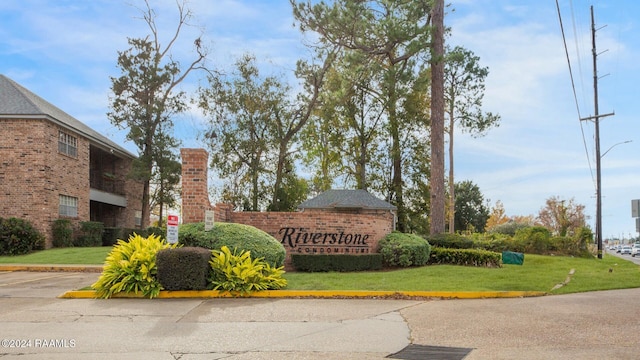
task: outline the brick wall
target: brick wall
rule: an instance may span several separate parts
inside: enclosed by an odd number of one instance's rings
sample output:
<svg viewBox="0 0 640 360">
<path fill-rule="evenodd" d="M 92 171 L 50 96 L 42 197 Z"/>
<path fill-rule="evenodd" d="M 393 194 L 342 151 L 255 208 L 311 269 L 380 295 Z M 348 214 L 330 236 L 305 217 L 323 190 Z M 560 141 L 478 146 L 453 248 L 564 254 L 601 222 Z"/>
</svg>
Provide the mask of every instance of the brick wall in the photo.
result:
<svg viewBox="0 0 640 360">
<path fill-rule="evenodd" d="M 345 211 L 308 209 L 300 212 L 233 212 L 230 204 L 218 204 L 212 207 L 208 195 L 207 171 L 208 153 L 202 149 L 181 149 L 182 163 L 182 223 L 204 222 L 205 210 L 213 210 L 216 222 L 231 222 L 251 225 L 270 234 L 283 243 L 287 252 L 287 265 L 292 253 L 306 253 L 311 254 L 330 253 L 351 254 L 376 253 L 378 241 L 393 230 L 394 214 L 388 211 L 378 210 Z"/>
<path fill-rule="evenodd" d="M 52 247 L 52 223 L 59 218 L 59 196 L 64 195 L 78 198 L 78 216 L 69 218 L 77 229 L 79 221 L 90 221 L 90 143 L 88 139 L 67 129 L 63 129 L 47 119 L 1 119 L 2 133 L 0 140 L 0 217 L 15 217 L 30 221 L 46 238 L 46 248 Z M 128 207 L 117 212 L 116 217 L 117 226 L 135 228 L 135 211 L 141 209 L 142 184 L 133 180 L 126 179 L 125 191 L 128 201 Z M 59 129 L 77 138 L 77 157 L 71 157 L 58 152 L 58 141 Z M 116 172 L 123 180 L 131 167 L 131 159 L 116 162 Z"/>
<path fill-rule="evenodd" d="M 1 160 L 0 165 L 0 196 L 2 200 L 0 207 L 0 217 L 15 217 L 27 220 L 46 236 L 46 244 L 49 248 L 52 243 L 51 225 L 54 220 L 58 219 L 59 195 L 78 197 L 78 217 L 70 220 L 89 219 L 89 144 L 87 140 L 71 132 L 66 132 L 77 137 L 77 159 L 58 153 L 58 132 L 60 128 L 49 121 L 41 119 L 2 119 L 3 135 L 0 139 Z"/>
</svg>

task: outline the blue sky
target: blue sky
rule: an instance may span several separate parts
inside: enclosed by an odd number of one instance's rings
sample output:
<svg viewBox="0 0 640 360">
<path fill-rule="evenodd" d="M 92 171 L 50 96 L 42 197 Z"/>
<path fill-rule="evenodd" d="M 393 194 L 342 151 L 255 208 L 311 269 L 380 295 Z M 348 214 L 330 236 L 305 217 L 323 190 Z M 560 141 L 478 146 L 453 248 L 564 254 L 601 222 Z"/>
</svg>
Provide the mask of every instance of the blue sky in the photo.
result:
<svg viewBox="0 0 640 360">
<path fill-rule="evenodd" d="M 559 0 L 578 100 L 574 101 L 555 0 L 462 0 L 451 2 L 444 23 L 453 29 L 448 44 L 465 46 L 480 57 L 481 65 L 489 67 L 490 73 L 486 83 L 485 110 L 501 114 L 502 124 L 482 138 L 473 138 L 465 134 L 456 134 L 456 181 L 470 180 L 477 184 L 492 206 L 499 199 L 504 205 L 507 215 L 536 215 L 548 197 L 555 196 L 585 205 L 592 227 L 595 221 L 595 148 L 593 123 L 578 120 L 594 114 L 590 19 L 589 6 L 594 5 L 597 33 L 600 114 L 615 112 L 615 116 L 603 118 L 600 124 L 602 161 L 603 231 L 604 238 L 637 236 L 630 206 L 632 199 L 640 199 L 640 128 L 638 124 L 637 85 L 640 81 L 640 1 L 607 1 Z M 0 72 L 16 81 L 86 124 L 101 132 L 135 153 L 135 146 L 124 141 L 124 134 L 107 121 L 111 76 L 119 76 L 116 64 L 117 51 L 128 49 L 126 37 L 142 37 L 149 33 L 136 8 L 144 5 L 141 0 L 5 0 L 0 3 Z M 189 5 L 195 16 L 183 33 L 174 53 L 179 60 L 189 61 L 192 41 L 199 35 L 212 51 L 207 65 L 228 70 L 236 57 L 248 51 L 255 54 L 266 74 L 291 75 L 297 59 L 306 56 L 303 38 L 293 24 L 289 2 L 285 0 L 190 0 Z M 203 119 L 196 109 L 192 109 L 175 125 L 185 147 L 203 147 L 197 138 Z M 162 38 L 166 39 L 175 28 L 177 14 L 174 0 L 152 0 Z M 182 88 L 192 92 L 204 76 L 194 73 Z"/>
</svg>

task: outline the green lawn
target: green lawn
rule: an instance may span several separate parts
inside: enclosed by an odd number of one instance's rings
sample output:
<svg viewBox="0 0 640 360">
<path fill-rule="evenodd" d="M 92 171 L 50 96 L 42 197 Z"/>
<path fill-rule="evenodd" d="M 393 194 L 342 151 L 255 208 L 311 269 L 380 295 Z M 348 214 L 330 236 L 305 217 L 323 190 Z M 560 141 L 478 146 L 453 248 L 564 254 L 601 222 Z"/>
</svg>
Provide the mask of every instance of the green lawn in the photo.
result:
<svg viewBox="0 0 640 360">
<path fill-rule="evenodd" d="M 603 260 L 550 256 L 542 256 L 526 254 L 524 265 L 505 265 L 501 268 L 479 268 L 443 265 L 427 266 L 416 268 L 370 272 L 336 273 L 302 273 L 288 272 L 284 275 L 288 282 L 287 290 L 375 290 L 408 291 L 549 291 L 557 284 L 564 282 L 572 269 L 576 270 L 568 284 L 552 292 L 556 294 L 640 287 L 640 267 L 629 261 L 613 256 L 605 256 Z M 92 264 L 101 265 L 112 247 L 95 247 L 93 248 L 65 248 L 40 251 L 22 256 L 0 256 L 0 264 Z"/>
<path fill-rule="evenodd" d="M 102 265 L 112 247 L 71 247 L 69 248 L 57 248 L 34 252 L 26 255 L 10 256 L 0 256 L 0 264 L 70 264 L 93 265 Z"/>
</svg>

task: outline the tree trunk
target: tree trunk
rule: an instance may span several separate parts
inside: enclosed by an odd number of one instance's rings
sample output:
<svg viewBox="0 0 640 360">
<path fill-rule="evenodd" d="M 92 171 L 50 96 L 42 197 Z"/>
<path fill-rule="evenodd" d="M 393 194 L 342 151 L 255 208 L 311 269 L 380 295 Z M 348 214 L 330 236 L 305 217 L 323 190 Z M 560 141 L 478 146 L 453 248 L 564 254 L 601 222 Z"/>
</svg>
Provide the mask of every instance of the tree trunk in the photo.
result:
<svg viewBox="0 0 640 360">
<path fill-rule="evenodd" d="M 445 228 L 445 193 L 444 170 L 444 62 L 444 0 L 435 0 L 432 15 L 432 21 L 434 26 L 432 47 L 431 66 L 432 77 L 431 90 L 432 103 L 431 114 L 431 177 L 430 182 L 431 198 L 430 205 L 431 215 L 430 234 L 439 234 L 444 232 Z"/>
<path fill-rule="evenodd" d="M 449 152 L 449 233 L 454 234 L 455 232 L 455 193 L 454 170 L 454 116 L 453 101 L 449 108 Z"/>
</svg>

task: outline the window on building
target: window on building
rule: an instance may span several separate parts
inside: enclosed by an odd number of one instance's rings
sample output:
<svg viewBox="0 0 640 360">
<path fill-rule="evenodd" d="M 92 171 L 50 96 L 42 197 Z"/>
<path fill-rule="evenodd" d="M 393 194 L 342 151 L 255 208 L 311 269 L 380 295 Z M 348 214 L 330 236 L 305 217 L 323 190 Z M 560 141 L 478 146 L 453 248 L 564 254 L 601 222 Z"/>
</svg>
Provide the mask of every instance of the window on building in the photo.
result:
<svg viewBox="0 0 640 360">
<path fill-rule="evenodd" d="M 77 217 L 78 211 L 78 198 L 64 195 L 59 195 L 59 215 L 67 217 Z"/>
<path fill-rule="evenodd" d="M 139 227 L 140 226 L 142 225 L 142 212 L 140 211 L 135 211 L 135 225 Z"/>
<path fill-rule="evenodd" d="M 69 134 L 59 130 L 58 152 L 73 157 L 77 157 L 77 138 Z"/>
</svg>

